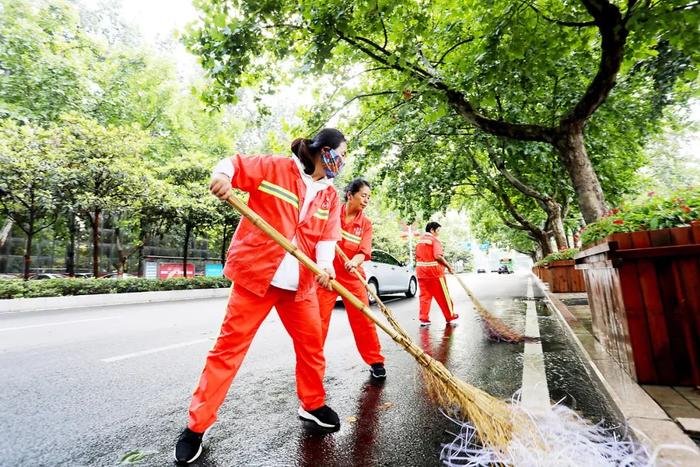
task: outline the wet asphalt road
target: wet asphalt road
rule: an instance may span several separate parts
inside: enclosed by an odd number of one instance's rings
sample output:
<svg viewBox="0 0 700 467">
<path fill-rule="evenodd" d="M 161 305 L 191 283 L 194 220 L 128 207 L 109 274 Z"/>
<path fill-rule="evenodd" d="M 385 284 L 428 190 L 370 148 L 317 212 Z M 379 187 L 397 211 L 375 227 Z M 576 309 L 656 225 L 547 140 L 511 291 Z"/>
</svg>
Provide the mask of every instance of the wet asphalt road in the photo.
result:
<svg viewBox="0 0 700 467">
<path fill-rule="evenodd" d="M 128 454 L 141 465 L 171 465 L 173 442 L 186 423 L 189 398 L 224 313 L 225 298 L 65 311 L 0 314 L 0 425 L 5 429 L 0 438 L 0 466 L 81 465 L 118 465 Z M 373 384 L 355 348 L 343 307 L 339 304 L 334 311 L 326 347 L 328 404 L 340 413 L 342 427 L 338 433 L 322 436 L 305 430 L 296 417 L 297 402 L 294 381 L 294 357 L 291 342 L 274 310 L 262 325 L 214 425 L 205 436 L 205 453 L 195 465 L 206 466 L 419 466 L 439 465 L 440 445 L 451 441 L 454 427 L 427 399 L 418 367 L 413 358 L 380 333 L 389 375 L 384 385 Z M 460 320 L 458 328 L 447 327 L 435 304 L 431 316 L 433 326 L 419 330 L 417 319 L 418 299 L 392 298 L 386 301 L 419 344 L 462 379 L 501 398 L 510 398 L 522 385 L 523 345 L 488 342 L 467 298 L 455 280 L 448 281 Z M 542 303 L 537 308 L 550 399 L 569 405 L 591 420 L 618 424 L 608 402 L 600 396 L 557 321 Z M 528 275 L 481 274 L 464 277 L 486 306 L 518 330 L 524 329 Z"/>
</svg>

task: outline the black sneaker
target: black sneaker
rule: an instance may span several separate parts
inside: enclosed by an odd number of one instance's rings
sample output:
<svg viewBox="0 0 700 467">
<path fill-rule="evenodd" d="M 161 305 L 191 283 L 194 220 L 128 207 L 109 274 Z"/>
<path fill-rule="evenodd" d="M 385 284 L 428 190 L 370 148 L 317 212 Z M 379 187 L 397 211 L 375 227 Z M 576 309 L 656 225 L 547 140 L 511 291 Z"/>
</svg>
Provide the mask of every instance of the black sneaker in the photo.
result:
<svg viewBox="0 0 700 467">
<path fill-rule="evenodd" d="M 336 412 L 328 406 L 325 405 L 317 409 L 311 411 L 307 411 L 300 407 L 299 406 L 298 415 L 301 420 L 312 422 L 318 427 L 330 431 L 337 431 L 340 427 L 340 423 L 339 418 Z"/>
<path fill-rule="evenodd" d="M 203 433 L 198 433 L 186 428 L 180 435 L 176 444 L 174 456 L 177 464 L 182 465 L 189 464 L 195 461 L 202 454 L 202 443 Z"/>
<path fill-rule="evenodd" d="M 370 373 L 373 378 L 378 379 L 382 379 L 386 378 L 386 371 L 384 366 L 383 363 L 376 363 L 371 365 L 370 369 Z"/>
</svg>

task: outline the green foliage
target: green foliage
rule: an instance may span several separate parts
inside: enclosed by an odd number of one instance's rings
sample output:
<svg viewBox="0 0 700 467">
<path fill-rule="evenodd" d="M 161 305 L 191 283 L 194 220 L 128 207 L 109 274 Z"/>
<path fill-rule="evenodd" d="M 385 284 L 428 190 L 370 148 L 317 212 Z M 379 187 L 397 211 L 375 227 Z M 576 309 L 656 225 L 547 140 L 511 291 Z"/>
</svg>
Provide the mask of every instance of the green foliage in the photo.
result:
<svg viewBox="0 0 700 467">
<path fill-rule="evenodd" d="M 22 281 L 18 280 L 8 280 L 0 281 L 0 299 L 46 297 L 141 292 L 217 288 L 230 287 L 231 282 L 224 277 L 198 277 L 191 278 L 150 279 L 138 278 L 116 279 L 74 279 L 70 278 Z"/>
<path fill-rule="evenodd" d="M 541 266 L 546 265 L 552 262 L 558 261 L 569 260 L 573 260 L 575 255 L 581 251 L 575 247 L 570 249 L 561 250 L 559 251 L 548 255 L 541 260 L 536 262 L 534 265 L 537 266 Z"/>
<path fill-rule="evenodd" d="M 55 128 L 43 129 L 28 125 L 18 126 L 13 121 L 0 121 L 0 197 L 3 213 L 11 218 L 27 235 L 32 235 L 41 229 L 39 225 L 46 227 L 55 221 L 62 182 L 59 170 L 62 162 L 59 157 L 60 145 L 60 134 Z"/>
<path fill-rule="evenodd" d="M 166 232 L 177 232 L 185 220 L 202 223 L 197 233 L 201 236 L 218 235 L 219 203 L 207 193 L 208 171 L 215 162 L 232 152 L 233 140 L 242 127 L 236 116 L 206 109 L 192 86 L 179 81 L 173 63 L 156 56 L 119 17 L 119 8 L 110 7 L 88 12 L 80 4 L 58 0 L 0 0 L 0 141 L 5 212 L 13 211 L 18 226 L 28 228 L 26 221 L 32 212 L 36 232 L 52 224 L 59 215 L 55 230 L 60 240 L 68 240 L 70 224 L 75 236 L 76 224 L 71 220 L 78 216 L 94 229 L 99 229 L 99 218 L 106 219 L 119 235 L 123 251 Z M 198 164 L 198 178 L 182 182 L 182 178 L 163 175 L 163 169 L 183 160 Z M 25 207 L 29 195 L 34 197 L 31 209 Z M 85 225 L 79 220 L 77 236 Z"/>
<path fill-rule="evenodd" d="M 652 192 L 646 201 L 611 210 L 607 216 L 594 223 L 587 225 L 581 234 L 581 240 L 584 245 L 592 243 L 614 233 L 662 229 L 700 224 L 700 188 L 696 187 L 678 191 L 669 197 L 655 196 Z"/>
</svg>

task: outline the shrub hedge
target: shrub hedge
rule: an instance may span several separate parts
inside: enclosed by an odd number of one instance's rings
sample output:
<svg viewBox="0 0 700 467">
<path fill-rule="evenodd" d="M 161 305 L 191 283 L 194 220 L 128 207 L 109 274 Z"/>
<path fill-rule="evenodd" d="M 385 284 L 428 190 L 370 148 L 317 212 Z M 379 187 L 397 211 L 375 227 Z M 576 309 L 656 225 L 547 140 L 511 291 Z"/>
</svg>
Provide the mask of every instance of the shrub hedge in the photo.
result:
<svg viewBox="0 0 700 467">
<path fill-rule="evenodd" d="M 138 292 L 196 289 L 219 288 L 230 287 L 231 282 L 223 277 L 196 277 L 192 278 L 151 279 L 139 278 L 117 279 L 79 279 L 69 278 L 23 281 L 24 280 L 6 280 L 0 281 L 0 299 L 47 297 Z"/>
<path fill-rule="evenodd" d="M 542 266 L 550 263 L 555 261 L 566 260 L 572 260 L 579 251 L 576 247 L 555 252 L 536 262 L 534 266 Z"/>
</svg>

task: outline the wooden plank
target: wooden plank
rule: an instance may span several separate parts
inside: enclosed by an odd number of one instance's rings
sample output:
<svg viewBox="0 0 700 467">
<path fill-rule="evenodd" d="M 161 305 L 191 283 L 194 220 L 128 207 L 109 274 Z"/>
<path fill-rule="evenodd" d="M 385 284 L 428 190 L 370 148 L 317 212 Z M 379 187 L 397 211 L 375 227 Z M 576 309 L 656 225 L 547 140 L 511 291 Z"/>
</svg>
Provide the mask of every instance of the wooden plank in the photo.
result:
<svg viewBox="0 0 700 467">
<path fill-rule="evenodd" d="M 684 339 L 682 330 L 676 325 L 677 319 L 673 317 L 679 305 L 675 293 L 673 258 L 655 257 L 653 263 L 656 274 L 656 282 L 650 285 L 650 290 L 645 290 L 645 301 L 648 298 L 659 302 L 647 307 L 647 316 L 650 322 L 650 327 L 657 349 L 663 347 L 663 361 L 657 362 L 657 368 L 662 365 L 671 371 L 666 371 L 664 375 L 660 375 L 657 384 L 672 384 L 685 376 L 677 372 L 678 364 L 675 360 L 683 353 L 678 347 L 684 347 L 683 343 Z M 648 232 L 651 242 L 651 246 L 668 246 L 672 245 L 670 229 L 653 230 Z M 683 359 L 687 363 L 687 356 Z"/>
<path fill-rule="evenodd" d="M 601 269 L 600 268 L 604 269 L 616 267 L 615 263 L 611 260 L 605 260 L 603 261 L 597 261 L 593 263 L 577 263 L 574 268 L 578 270 Z"/>
<path fill-rule="evenodd" d="M 688 245 L 679 245 L 656 247 L 626 249 L 622 249 L 614 252 L 614 256 L 625 259 L 647 258 L 656 257 L 685 256 L 689 256 L 700 255 L 700 244 L 692 244 Z"/>
<path fill-rule="evenodd" d="M 624 305 L 624 313 L 622 317 L 627 324 L 628 341 L 631 348 L 637 374 L 638 381 L 652 383 L 657 382 L 659 378 L 672 376 L 672 367 L 668 367 L 671 355 L 663 319 L 649 322 L 649 312 L 648 307 L 650 303 L 657 313 L 652 318 L 662 313 L 662 308 L 657 310 L 654 306 L 661 307 L 660 303 L 646 300 L 645 294 L 648 289 L 653 290 L 656 283 L 656 276 L 652 262 L 647 260 L 625 262 L 619 269 L 621 294 Z M 632 232 L 619 240 L 620 249 L 638 248 L 650 246 L 650 240 L 647 232 Z M 663 365 L 658 365 L 657 358 L 663 359 Z M 657 327 L 659 334 L 657 338 Z"/>
<path fill-rule="evenodd" d="M 695 321 L 700 320 L 700 265 L 697 258 L 689 257 L 674 258 L 673 267 L 676 298 L 678 302 L 678 308 L 674 310 L 668 310 L 676 322 L 671 322 L 670 326 L 677 326 L 682 330 L 684 346 L 678 345 L 679 349 L 682 353 L 673 356 L 677 367 L 677 374 L 681 376 L 676 384 L 687 385 L 700 385 L 700 337 L 696 332 L 697 326 Z M 670 233 L 674 245 L 685 245 L 694 243 L 690 229 L 672 229 Z M 683 366 L 686 361 L 689 366 Z"/>
<path fill-rule="evenodd" d="M 596 255 L 602 253 L 606 253 L 610 251 L 616 251 L 618 244 L 614 242 L 605 241 L 597 245 L 586 249 L 573 256 L 577 263 L 580 262 L 577 260 L 582 260 L 588 257 Z"/>
</svg>

